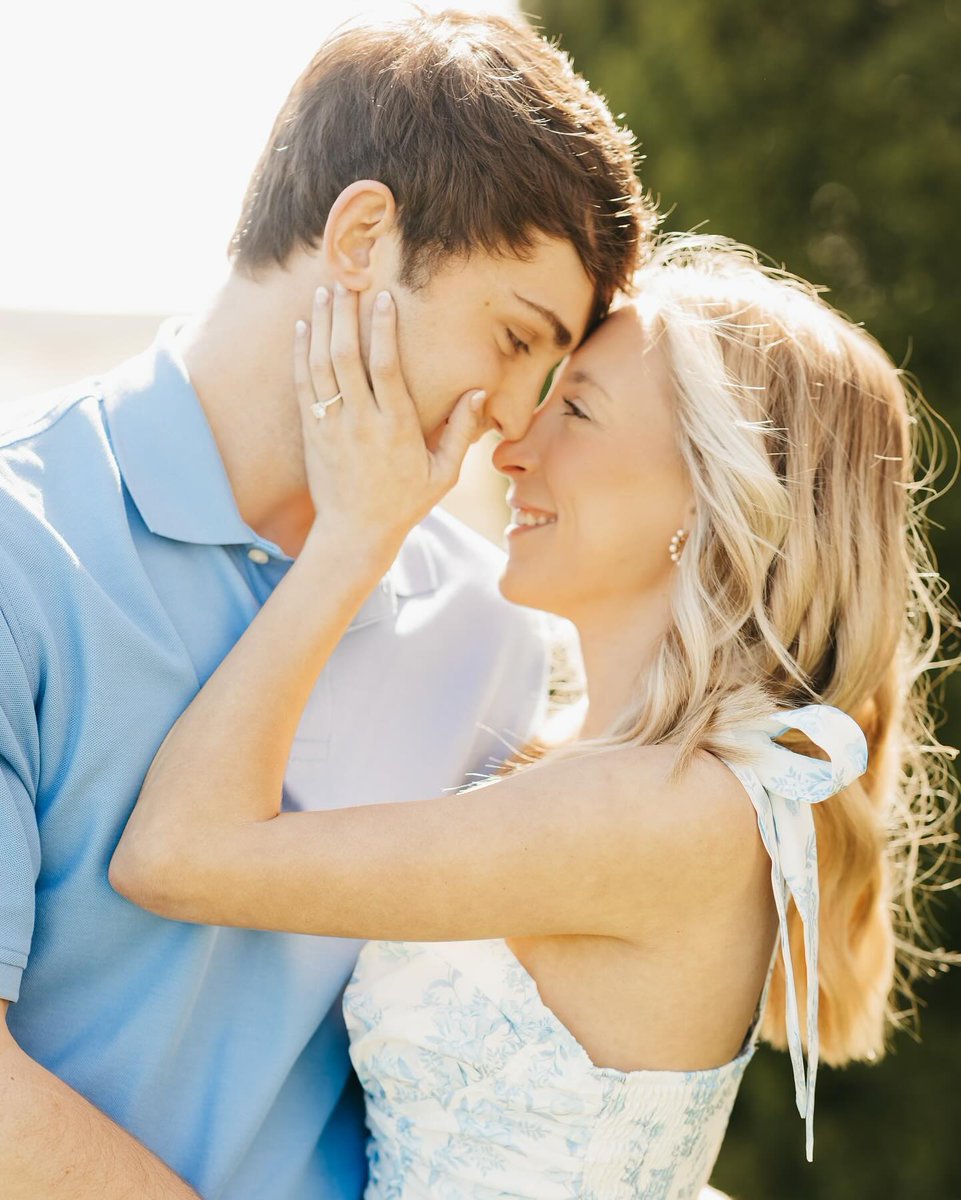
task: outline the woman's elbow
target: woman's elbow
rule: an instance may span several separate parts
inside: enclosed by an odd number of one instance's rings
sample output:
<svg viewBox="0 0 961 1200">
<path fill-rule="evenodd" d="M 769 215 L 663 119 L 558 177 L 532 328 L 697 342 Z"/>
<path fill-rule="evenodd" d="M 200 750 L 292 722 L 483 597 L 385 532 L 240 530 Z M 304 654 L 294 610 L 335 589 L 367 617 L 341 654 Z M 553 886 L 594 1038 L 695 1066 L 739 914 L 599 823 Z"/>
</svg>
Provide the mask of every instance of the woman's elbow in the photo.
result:
<svg viewBox="0 0 961 1200">
<path fill-rule="evenodd" d="M 128 831 L 122 838 L 113 855 L 108 868 L 108 881 L 115 892 L 138 906 L 162 916 L 176 917 L 177 898 L 170 886 L 175 877 L 174 862 L 157 839 L 146 839 Z"/>
</svg>

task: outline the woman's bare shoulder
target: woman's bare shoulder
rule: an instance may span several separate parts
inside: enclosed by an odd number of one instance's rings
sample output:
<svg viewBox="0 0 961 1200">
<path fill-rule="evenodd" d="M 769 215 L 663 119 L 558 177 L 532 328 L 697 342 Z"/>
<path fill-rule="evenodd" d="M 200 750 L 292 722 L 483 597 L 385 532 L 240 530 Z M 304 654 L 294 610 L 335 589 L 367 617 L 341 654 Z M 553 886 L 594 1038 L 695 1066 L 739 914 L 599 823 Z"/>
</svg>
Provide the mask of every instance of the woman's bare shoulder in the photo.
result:
<svg viewBox="0 0 961 1200">
<path fill-rule="evenodd" d="M 705 751 L 697 751 L 686 765 L 678 771 L 678 746 L 666 743 L 654 745 L 629 745 L 584 752 L 585 765 L 591 762 L 605 782 L 620 799 L 636 808 L 647 818 L 663 820 L 667 823 L 682 822 L 709 813 L 725 827 L 731 822 L 753 824 L 753 807 L 749 796 L 739 779 L 721 759 Z"/>
<path fill-rule="evenodd" d="M 532 790 L 575 799 L 586 823 L 595 823 L 608 812 L 613 828 L 627 832 L 631 828 L 649 837 L 657 834 L 672 837 L 701 832 L 705 837 L 726 838 L 757 832 L 753 806 L 743 784 L 719 758 L 699 750 L 679 772 L 677 747 L 671 744 L 631 745 L 599 748 L 585 747 L 583 752 L 547 757 L 513 777 L 519 782 L 522 777 Z"/>
<path fill-rule="evenodd" d="M 605 751 L 604 780 L 618 815 L 610 831 L 618 830 L 622 853 L 645 863 L 646 877 L 638 880 L 638 887 L 649 891 L 652 883 L 685 891 L 694 899 L 717 884 L 718 877 L 742 872 L 763 863 L 765 855 L 758 833 L 756 814 L 749 795 L 734 773 L 718 757 L 699 751 L 681 771 L 677 770 L 678 747 L 668 745 L 630 746 Z"/>
</svg>

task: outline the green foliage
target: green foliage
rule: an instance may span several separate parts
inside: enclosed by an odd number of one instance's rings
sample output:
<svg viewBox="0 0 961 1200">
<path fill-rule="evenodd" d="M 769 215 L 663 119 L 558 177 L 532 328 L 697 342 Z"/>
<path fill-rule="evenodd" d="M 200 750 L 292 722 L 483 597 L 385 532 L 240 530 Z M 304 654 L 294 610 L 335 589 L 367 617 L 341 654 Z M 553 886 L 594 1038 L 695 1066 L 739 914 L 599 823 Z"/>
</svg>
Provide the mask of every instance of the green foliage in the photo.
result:
<svg viewBox="0 0 961 1200">
<path fill-rule="evenodd" d="M 956 428 L 961 428 L 958 380 L 961 319 L 961 0 L 830 0 L 748 6 L 735 0 L 539 0 L 535 18 L 573 54 L 575 63 L 638 134 L 645 159 L 640 170 L 649 190 L 660 198 L 667 229 L 702 228 L 750 243 L 785 267 L 830 289 L 831 302 L 874 332 L 893 358 L 916 375 L 928 400 Z M 956 1127 L 961 1044 L 951 1019 L 961 1005 L 961 978 L 957 974 L 924 991 L 920 1045 L 902 1034 L 882 1064 L 823 1072 L 819 1083 L 816 1162 L 807 1166 L 786 1057 L 763 1051 L 748 1073 L 714 1181 L 740 1200 L 960 1200 L 961 1182 Z M 961 487 L 934 507 L 938 556 L 956 597 L 961 583 Z M 946 902 L 941 911 L 947 944 L 961 947 L 960 905 Z M 961 745 L 961 725 L 956 714 L 942 732 L 949 744 Z"/>
</svg>

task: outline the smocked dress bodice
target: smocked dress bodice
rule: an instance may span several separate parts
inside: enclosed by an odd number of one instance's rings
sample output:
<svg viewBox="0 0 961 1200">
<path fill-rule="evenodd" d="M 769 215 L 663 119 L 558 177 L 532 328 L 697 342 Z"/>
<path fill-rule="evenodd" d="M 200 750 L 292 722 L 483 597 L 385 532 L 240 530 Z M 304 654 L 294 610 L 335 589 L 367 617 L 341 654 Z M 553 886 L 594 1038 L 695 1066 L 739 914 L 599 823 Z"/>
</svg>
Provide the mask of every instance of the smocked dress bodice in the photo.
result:
<svg viewBox="0 0 961 1200">
<path fill-rule="evenodd" d="M 484 1200 L 496 1197 L 595 1200 L 685 1200 L 696 1197 L 711 1175 L 743 1072 L 753 1054 L 763 997 L 738 1057 L 715 1069 L 686 1071 L 640 1070 L 627 1072 L 596 1066 L 579 1042 L 542 1001 L 535 982 L 502 939 L 451 943 L 370 942 L 362 951 L 344 999 L 353 1062 L 366 1094 L 370 1172 L 366 1200 Z M 859 727 L 845 715 L 822 705 L 774 715 L 762 727 L 737 735 L 751 753 L 751 765 L 727 764 L 742 782 L 755 809 L 760 835 L 771 859 L 771 879 L 779 921 L 779 943 L 788 982 L 785 1011 L 799 1112 L 806 1118 L 810 1158 L 817 1051 L 817 985 L 807 987 L 806 1064 L 786 926 L 789 897 L 794 900 L 804 924 L 808 980 L 817 980 L 817 857 L 811 806 L 848 784 L 866 769 L 866 747 Z M 804 757 L 772 741 L 789 727 L 799 729 L 829 754 L 830 762 Z"/>
</svg>

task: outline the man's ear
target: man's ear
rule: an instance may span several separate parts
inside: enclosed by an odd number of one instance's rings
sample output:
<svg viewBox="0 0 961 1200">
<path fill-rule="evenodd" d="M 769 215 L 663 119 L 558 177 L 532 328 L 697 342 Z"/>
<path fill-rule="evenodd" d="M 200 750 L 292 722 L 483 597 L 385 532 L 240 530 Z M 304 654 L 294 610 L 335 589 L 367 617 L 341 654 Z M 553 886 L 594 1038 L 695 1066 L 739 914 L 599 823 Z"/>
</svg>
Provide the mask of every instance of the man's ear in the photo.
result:
<svg viewBox="0 0 961 1200">
<path fill-rule="evenodd" d="M 382 182 L 370 180 L 360 180 L 352 183 L 339 194 L 329 212 L 324 231 L 321 255 L 332 279 L 355 291 L 365 290 L 371 286 L 374 253 L 379 239 L 395 231 L 396 205 L 392 191 Z"/>
</svg>

